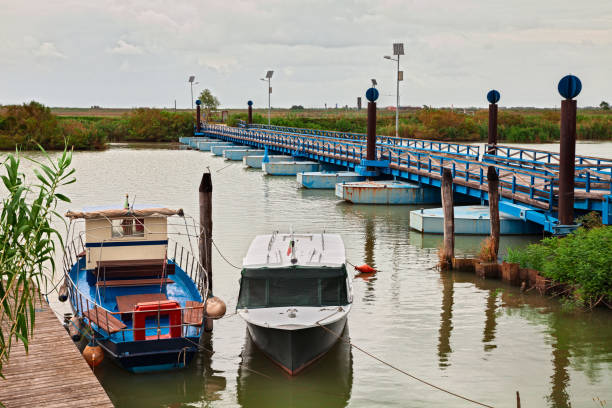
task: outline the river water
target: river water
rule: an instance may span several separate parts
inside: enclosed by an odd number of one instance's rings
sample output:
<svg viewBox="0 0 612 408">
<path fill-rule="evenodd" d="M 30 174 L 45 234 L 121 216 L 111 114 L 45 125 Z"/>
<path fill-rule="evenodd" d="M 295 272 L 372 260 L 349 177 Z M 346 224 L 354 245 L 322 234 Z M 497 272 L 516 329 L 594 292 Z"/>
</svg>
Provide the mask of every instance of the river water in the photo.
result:
<svg viewBox="0 0 612 408">
<path fill-rule="evenodd" d="M 582 313 L 564 313 L 559 302 L 531 292 L 523 293 L 496 280 L 484 281 L 466 273 L 442 273 L 435 269 L 441 236 L 424 236 L 409 229 L 409 211 L 417 207 L 356 206 L 337 201 L 332 191 L 297 190 L 294 177 L 268 177 L 200 151 L 118 145 L 104 152 L 75 152 L 74 163 L 78 180 L 65 191 L 73 200 L 69 208 L 122 203 L 126 192 L 138 202 L 162 204 L 198 216 L 197 189 L 203 172 L 211 168 L 214 186 L 213 197 L 214 239 L 228 261 L 239 266 L 253 236 L 277 230 L 305 232 L 329 231 L 343 235 L 349 261 L 355 264 L 368 263 L 381 271 L 368 279 L 354 279 L 354 303 L 345 337 L 364 350 L 413 375 L 467 397 L 497 407 L 516 407 L 515 393 L 518 389 L 524 407 L 598 406 L 592 399 L 612 400 L 612 312 L 604 310 Z M 288 377 L 251 344 L 244 322 L 236 315 L 218 321 L 206 347 L 188 369 L 176 372 L 134 375 L 121 370 L 106 360 L 94 371 L 117 407 L 361 407 L 384 406 L 411 407 L 464 407 L 472 404 L 432 388 L 386 366 L 358 350 L 340 342 L 327 356 L 295 378 Z M 226 300 L 229 314 L 235 310 L 240 272 L 214 253 L 214 294 Z M 458 253 L 476 253 L 481 237 L 457 237 Z M 501 247 L 526 245 L 540 237 L 502 237 Z M 60 314 L 68 309 L 52 297 L 52 304 Z M 599 155 L 612 157 L 612 144 L 603 144 L 605 151 Z"/>
</svg>

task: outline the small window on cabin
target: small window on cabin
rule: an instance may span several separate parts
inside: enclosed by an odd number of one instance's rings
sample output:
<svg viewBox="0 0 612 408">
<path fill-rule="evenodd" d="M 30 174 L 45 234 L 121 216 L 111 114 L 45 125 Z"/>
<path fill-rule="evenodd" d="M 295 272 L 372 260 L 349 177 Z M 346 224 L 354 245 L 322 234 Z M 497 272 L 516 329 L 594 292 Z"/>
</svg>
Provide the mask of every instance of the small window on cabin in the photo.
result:
<svg viewBox="0 0 612 408">
<path fill-rule="evenodd" d="M 144 237 L 144 219 L 128 218 L 122 219 L 112 219 L 112 238 L 135 237 Z"/>
<path fill-rule="evenodd" d="M 267 302 L 266 290 L 267 288 L 267 279 L 249 279 L 247 284 L 248 286 L 248 293 L 246 303 L 249 307 L 266 306 Z"/>
</svg>

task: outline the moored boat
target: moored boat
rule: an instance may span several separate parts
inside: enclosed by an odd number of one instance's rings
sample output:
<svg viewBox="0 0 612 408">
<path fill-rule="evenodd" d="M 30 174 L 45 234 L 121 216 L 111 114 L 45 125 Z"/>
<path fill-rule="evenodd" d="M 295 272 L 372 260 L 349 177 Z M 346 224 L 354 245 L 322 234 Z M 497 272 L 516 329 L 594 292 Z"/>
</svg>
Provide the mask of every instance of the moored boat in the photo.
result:
<svg viewBox="0 0 612 408">
<path fill-rule="evenodd" d="M 70 211 L 65 215 L 71 220 L 69 234 L 73 239 L 67 240 L 64 255 L 65 283 L 73 313 L 82 323 L 87 337 L 103 349 L 105 355 L 110 357 L 125 369 L 134 372 L 158 371 L 184 367 L 189 363 L 198 349 L 199 342 L 210 316 L 205 314 L 209 292 L 206 272 L 192 253 L 181 245 L 169 239 L 169 219 L 179 218 L 178 225 L 188 225 L 182 210 L 144 205 L 129 207 L 126 197 L 126 206 L 89 208 L 79 212 Z"/>
<path fill-rule="evenodd" d="M 336 234 L 288 234 L 275 233 L 255 237 L 243 262 L 237 312 L 246 322 L 249 333 L 255 345 L 290 375 L 295 375 L 322 356 L 339 340 L 345 327 L 352 303 L 352 286 L 346 270 L 345 250 L 341 237 Z"/>
</svg>

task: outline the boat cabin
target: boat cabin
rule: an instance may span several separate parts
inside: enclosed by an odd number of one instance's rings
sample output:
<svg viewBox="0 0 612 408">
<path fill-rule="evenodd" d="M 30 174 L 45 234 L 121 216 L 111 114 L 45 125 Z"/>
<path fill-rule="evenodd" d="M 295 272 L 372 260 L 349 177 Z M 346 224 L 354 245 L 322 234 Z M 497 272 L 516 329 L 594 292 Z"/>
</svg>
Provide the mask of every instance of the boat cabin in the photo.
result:
<svg viewBox="0 0 612 408">
<path fill-rule="evenodd" d="M 340 236 L 335 234 L 282 234 L 276 233 L 271 235 L 262 235 L 255 238 L 243 262 L 240 291 L 237 308 L 241 309 L 295 306 L 318 307 L 350 304 L 350 290 L 345 263 L 345 250 Z"/>
<path fill-rule="evenodd" d="M 81 212 L 67 212 L 67 216 L 73 219 L 80 218 L 85 220 L 85 269 L 90 270 L 100 280 L 107 280 L 116 278 L 153 277 L 161 277 L 173 271 L 168 270 L 167 257 L 168 236 L 167 217 L 182 214 L 182 210 L 174 210 L 142 205 L 136 208 L 124 209 L 118 207 L 88 208 Z"/>
</svg>

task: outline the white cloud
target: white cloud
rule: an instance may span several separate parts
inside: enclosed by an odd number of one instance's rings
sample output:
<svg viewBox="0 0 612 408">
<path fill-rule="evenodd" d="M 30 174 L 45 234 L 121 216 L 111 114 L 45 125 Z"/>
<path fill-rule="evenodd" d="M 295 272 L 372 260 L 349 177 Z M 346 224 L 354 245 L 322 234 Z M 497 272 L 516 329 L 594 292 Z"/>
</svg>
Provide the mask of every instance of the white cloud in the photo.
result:
<svg viewBox="0 0 612 408">
<path fill-rule="evenodd" d="M 34 49 L 34 55 L 41 57 L 56 58 L 63 59 L 67 57 L 57 49 L 54 43 L 50 42 L 42 42 L 38 47 Z"/>
<path fill-rule="evenodd" d="M 123 55 L 136 55 L 143 54 L 142 49 L 136 46 L 125 41 L 121 39 L 117 41 L 117 45 L 109 50 L 111 53 Z"/>
<path fill-rule="evenodd" d="M 0 14 L 0 57 L 4 70 L 0 80 L 3 101 L 21 102 L 29 97 L 19 85 L 28 79 L 36 95 L 52 104 L 91 106 L 74 79 L 85 81 L 107 106 L 164 105 L 177 98 L 178 106 L 190 106 L 189 90 L 183 84 L 191 73 L 206 87 L 214 88 L 225 107 L 241 106 L 250 98 L 257 104 L 267 104 L 260 79 L 269 68 L 275 70 L 273 104 L 277 106 L 321 106 L 325 103 L 352 104 L 365 90 L 371 78 L 377 78 L 381 92 L 381 105 L 394 105 L 395 79 L 396 66 L 381 57 L 391 52 L 391 43 L 403 40 L 406 54 L 400 62 L 406 80 L 400 84 L 402 103 L 417 105 L 486 105 L 485 91 L 491 87 L 499 88 L 504 105 L 558 105 L 557 80 L 568 71 L 580 76 L 584 86 L 579 102 L 583 106 L 612 98 L 612 83 L 609 79 L 612 62 L 612 0 L 589 0 L 589 7 L 580 7 L 575 0 L 515 0 L 511 1 L 453 0 L 311 0 L 306 7 L 296 0 L 235 0 L 218 2 L 210 0 L 106 0 L 85 3 L 78 0 L 8 2 Z"/>
</svg>

